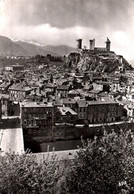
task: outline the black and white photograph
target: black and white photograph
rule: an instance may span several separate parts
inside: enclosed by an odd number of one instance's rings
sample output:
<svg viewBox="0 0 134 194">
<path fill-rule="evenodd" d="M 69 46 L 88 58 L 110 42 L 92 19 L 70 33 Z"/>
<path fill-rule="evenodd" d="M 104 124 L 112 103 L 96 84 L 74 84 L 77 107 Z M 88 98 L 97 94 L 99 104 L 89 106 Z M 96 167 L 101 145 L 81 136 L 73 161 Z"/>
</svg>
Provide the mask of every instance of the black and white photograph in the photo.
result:
<svg viewBox="0 0 134 194">
<path fill-rule="evenodd" d="M 0 0 L 0 194 L 134 194 L 134 0 Z"/>
</svg>

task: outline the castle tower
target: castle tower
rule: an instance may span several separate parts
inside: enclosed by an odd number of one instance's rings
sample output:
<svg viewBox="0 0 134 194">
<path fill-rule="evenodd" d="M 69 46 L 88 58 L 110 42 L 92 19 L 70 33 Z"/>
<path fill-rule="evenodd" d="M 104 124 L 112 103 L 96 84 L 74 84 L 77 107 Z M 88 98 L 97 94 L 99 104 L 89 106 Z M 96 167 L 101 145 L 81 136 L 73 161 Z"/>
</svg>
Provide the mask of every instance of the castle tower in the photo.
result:
<svg viewBox="0 0 134 194">
<path fill-rule="evenodd" d="M 82 49 L 82 39 L 78 39 L 76 40 L 77 42 L 77 49 Z"/>
<path fill-rule="evenodd" d="M 110 51 L 110 46 L 111 42 L 107 37 L 106 46 L 106 50 L 109 51 Z"/>
<path fill-rule="evenodd" d="M 89 40 L 89 46 L 90 48 L 88 49 L 93 50 L 94 50 L 95 46 L 95 39 L 91 39 L 93 40 Z"/>
</svg>

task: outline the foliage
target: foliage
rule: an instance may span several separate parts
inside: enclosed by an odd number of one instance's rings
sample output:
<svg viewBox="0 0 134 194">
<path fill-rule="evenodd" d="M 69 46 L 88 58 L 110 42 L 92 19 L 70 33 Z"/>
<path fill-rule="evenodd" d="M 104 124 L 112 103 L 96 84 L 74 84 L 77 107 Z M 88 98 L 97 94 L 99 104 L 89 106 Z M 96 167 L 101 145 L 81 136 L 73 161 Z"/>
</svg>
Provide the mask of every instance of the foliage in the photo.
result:
<svg viewBox="0 0 134 194">
<path fill-rule="evenodd" d="M 83 141 L 83 147 L 78 151 L 75 159 L 70 171 L 67 176 L 67 183 L 70 193 L 75 193 L 86 194 L 90 193 L 93 194 L 105 194 L 103 193 L 112 194 L 116 194 L 126 192 L 130 193 L 130 190 L 133 189 L 134 183 L 134 163 L 133 159 L 134 155 L 134 143 L 133 136 L 131 131 L 124 132 L 122 131 L 117 135 L 113 130 L 112 133 L 108 134 L 105 132 L 104 136 L 100 138 L 96 137 L 93 141 L 89 140 L 86 142 Z"/>
<path fill-rule="evenodd" d="M 83 144 L 82 148 L 79 149 L 74 160 L 72 161 L 57 161 L 54 154 L 50 159 L 49 155 L 41 160 L 37 160 L 36 156 L 33 154 L 24 154 L 20 155 L 12 153 L 8 153 L 4 156 L 0 156 L 0 193 L 25 194 L 31 193 L 48 194 L 46 193 L 54 194 L 52 193 L 61 194 L 102 194 L 106 193 L 109 194 L 134 193 L 134 140 L 133 135 L 131 131 L 123 131 L 121 130 L 118 134 L 113 131 L 109 134 L 105 132 L 102 137 L 96 137 L 92 140 L 88 140 L 86 141 L 82 140 Z"/>
<path fill-rule="evenodd" d="M 30 154 L 26 154 L 18 155 L 9 153 L 4 156 L 0 156 L 0 193 L 10 193 L 14 194 L 17 193 L 21 194 L 34 193 L 46 193 L 44 194 L 51 193 L 57 193 L 54 191 L 57 191 L 59 186 L 59 181 L 61 177 L 61 168 L 59 171 L 59 166 L 54 157 L 52 161 L 51 160 L 50 162 L 48 157 L 38 162 L 36 157 L 34 155 Z"/>
</svg>

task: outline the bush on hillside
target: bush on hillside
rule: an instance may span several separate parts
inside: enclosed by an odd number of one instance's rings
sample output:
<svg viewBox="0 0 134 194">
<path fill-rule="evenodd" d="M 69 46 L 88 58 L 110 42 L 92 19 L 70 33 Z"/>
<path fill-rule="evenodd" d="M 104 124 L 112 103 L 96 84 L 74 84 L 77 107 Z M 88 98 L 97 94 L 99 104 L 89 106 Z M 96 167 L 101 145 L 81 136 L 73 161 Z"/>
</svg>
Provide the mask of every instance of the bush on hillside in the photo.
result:
<svg viewBox="0 0 134 194">
<path fill-rule="evenodd" d="M 53 161 L 49 161 L 49 157 L 39 162 L 37 162 L 37 160 L 35 156 L 31 154 L 24 154 L 20 155 L 8 153 L 4 156 L 0 156 L 0 193 L 4 194 L 5 193 L 10 193 L 14 194 L 19 193 L 19 194 L 36 193 L 42 194 L 43 193 L 47 194 L 48 193 L 56 193 L 59 187 L 58 185 L 61 177 L 61 169 L 59 170 L 60 166 L 59 165 L 53 157 Z"/>
<path fill-rule="evenodd" d="M 103 137 L 99 138 L 96 137 L 93 141 L 89 140 L 87 142 L 83 142 L 83 147 L 78 151 L 75 159 L 72 166 L 71 165 L 70 171 L 67 175 L 67 184 L 69 193 L 86 194 L 105 194 L 103 193 L 112 194 L 116 194 L 125 192 L 130 194 L 133 189 L 134 183 L 134 159 L 133 161 L 134 153 L 134 140 L 131 131 L 124 132 L 122 131 L 117 135 L 114 131 L 109 134 L 105 133 Z"/>
</svg>

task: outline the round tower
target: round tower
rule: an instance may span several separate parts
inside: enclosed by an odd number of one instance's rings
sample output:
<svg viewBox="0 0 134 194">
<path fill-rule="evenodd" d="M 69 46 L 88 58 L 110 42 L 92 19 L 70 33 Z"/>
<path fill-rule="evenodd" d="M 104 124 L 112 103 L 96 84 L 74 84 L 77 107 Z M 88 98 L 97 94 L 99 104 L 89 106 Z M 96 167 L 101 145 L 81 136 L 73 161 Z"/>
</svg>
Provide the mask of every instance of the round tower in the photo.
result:
<svg viewBox="0 0 134 194">
<path fill-rule="evenodd" d="M 111 42 L 107 37 L 106 46 L 106 50 L 109 51 L 110 51 L 110 46 Z"/>
</svg>

